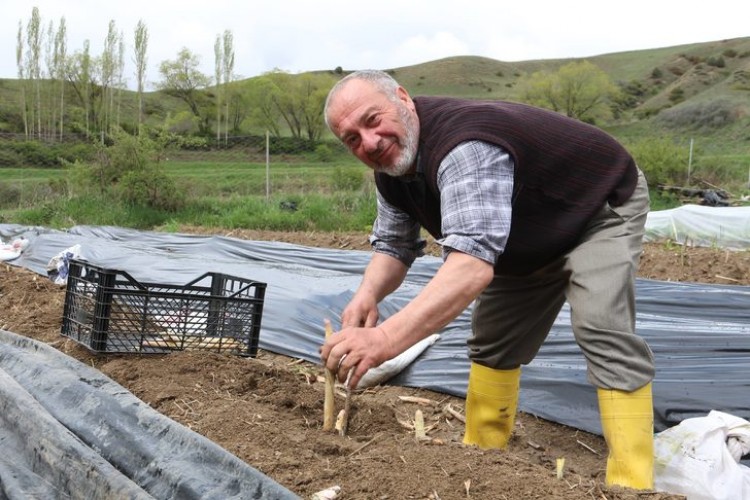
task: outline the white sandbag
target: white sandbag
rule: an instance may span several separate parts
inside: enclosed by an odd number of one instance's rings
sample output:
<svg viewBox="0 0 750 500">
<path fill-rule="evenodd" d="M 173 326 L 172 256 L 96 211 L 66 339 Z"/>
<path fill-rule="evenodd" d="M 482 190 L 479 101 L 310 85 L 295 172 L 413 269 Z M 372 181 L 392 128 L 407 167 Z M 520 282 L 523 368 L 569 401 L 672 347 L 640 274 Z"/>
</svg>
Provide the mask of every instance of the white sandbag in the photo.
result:
<svg viewBox="0 0 750 500">
<path fill-rule="evenodd" d="M 741 456 L 750 453 L 750 423 L 746 420 L 718 411 L 711 411 L 707 416 L 687 419 L 675 426 L 657 434 L 654 441 L 655 455 L 655 489 L 659 491 L 685 495 L 688 500 L 733 500 L 750 498 L 750 468 L 739 463 Z"/>
<path fill-rule="evenodd" d="M 394 358 L 385 362 L 379 366 L 368 370 L 359 382 L 356 389 L 360 390 L 369 387 L 373 387 L 382 384 L 399 373 L 415 360 L 423 351 L 436 342 L 439 338 L 439 334 L 433 334 L 422 340 Z"/>
</svg>

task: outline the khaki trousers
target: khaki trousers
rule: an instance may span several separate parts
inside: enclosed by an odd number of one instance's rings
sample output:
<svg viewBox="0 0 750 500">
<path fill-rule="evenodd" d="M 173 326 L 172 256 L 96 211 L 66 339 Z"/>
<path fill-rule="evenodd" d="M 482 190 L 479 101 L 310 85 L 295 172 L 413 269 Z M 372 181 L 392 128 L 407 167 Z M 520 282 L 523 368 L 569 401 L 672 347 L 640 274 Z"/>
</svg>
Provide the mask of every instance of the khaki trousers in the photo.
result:
<svg viewBox="0 0 750 500">
<path fill-rule="evenodd" d="M 635 275 L 642 250 L 642 241 L 649 204 L 648 190 L 644 176 L 640 171 L 636 191 L 625 204 L 619 207 L 610 207 L 607 203 L 589 224 L 579 244 L 557 260 L 527 276 L 519 277 L 497 276 L 476 300 L 472 320 L 473 335 L 468 340 L 469 357 L 472 361 L 496 369 L 512 369 L 531 362 L 538 352 L 565 301 L 570 304 L 572 329 L 577 343 L 586 357 L 588 381 L 599 388 L 632 391 L 650 382 L 654 375 L 653 355 L 645 341 L 635 334 Z"/>
</svg>

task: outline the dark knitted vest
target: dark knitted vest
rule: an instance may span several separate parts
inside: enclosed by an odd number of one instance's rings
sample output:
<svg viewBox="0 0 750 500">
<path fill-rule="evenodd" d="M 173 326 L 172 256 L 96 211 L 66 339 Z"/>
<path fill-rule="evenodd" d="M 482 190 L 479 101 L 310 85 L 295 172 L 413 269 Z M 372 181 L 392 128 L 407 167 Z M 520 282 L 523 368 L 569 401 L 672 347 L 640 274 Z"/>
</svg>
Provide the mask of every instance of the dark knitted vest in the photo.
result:
<svg viewBox="0 0 750 500">
<path fill-rule="evenodd" d="M 542 267 L 575 246 L 580 239 L 589 220 L 608 202 L 613 206 L 620 206 L 632 195 L 637 181 L 637 169 L 633 159 L 619 143 L 599 129 L 551 111 L 515 103 L 496 101 L 475 101 L 436 97 L 420 97 L 414 99 L 420 123 L 419 162 L 424 179 L 409 182 L 383 174 L 375 174 L 378 188 L 387 201 L 413 216 L 436 239 L 442 238 L 440 206 L 440 194 L 437 188 L 437 170 L 444 157 L 462 141 L 480 140 L 504 147 L 514 160 L 515 168 L 511 230 L 505 251 L 495 266 L 497 274 L 523 275 Z"/>
</svg>

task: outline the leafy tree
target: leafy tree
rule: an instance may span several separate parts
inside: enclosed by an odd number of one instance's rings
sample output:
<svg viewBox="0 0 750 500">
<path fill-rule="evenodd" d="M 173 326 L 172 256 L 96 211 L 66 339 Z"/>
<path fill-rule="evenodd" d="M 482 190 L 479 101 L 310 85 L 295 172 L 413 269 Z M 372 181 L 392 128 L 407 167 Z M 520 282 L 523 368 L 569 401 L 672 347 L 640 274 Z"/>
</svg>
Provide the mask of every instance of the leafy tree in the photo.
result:
<svg viewBox="0 0 750 500">
<path fill-rule="evenodd" d="M 252 103 L 248 120 L 252 126 L 267 130 L 275 137 L 281 136 L 280 125 L 281 118 L 277 107 L 274 105 L 274 95 L 280 91 L 269 74 L 264 75 L 250 79 L 242 83 L 240 94 L 243 98 Z"/>
<path fill-rule="evenodd" d="M 323 114 L 323 107 L 327 93 L 333 83 L 332 77 L 328 75 L 307 73 L 294 76 L 282 71 L 275 71 L 267 75 L 273 85 L 273 89 L 271 93 L 271 101 L 295 138 L 305 138 L 312 141 L 319 139 L 324 127 Z"/>
<path fill-rule="evenodd" d="M 68 84 L 84 111 L 84 124 L 74 124 L 81 128 L 88 134 L 99 133 L 103 143 L 106 135 L 112 129 L 117 127 L 113 120 L 114 94 L 112 87 L 119 81 L 119 56 L 116 48 L 106 57 L 92 57 L 90 53 L 90 42 L 85 39 L 82 51 L 77 51 L 66 60 L 65 71 Z M 111 41 L 118 43 L 116 35 Z M 101 82 L 108 81 L 106 85 Z"/>
<path fill-rule="evenodd" d="M 211 78 L 199 71 L 200 58 L 184 47 L 179 53 L 177 59 L 162 61 L 159 70 L 162 80 L 156 84 L 159 89 L 170 95 L 180 99 L 187 104 L 192 114 L 200 119 L 200 132 L 205 135 L 208 131 L 209 116 L 206 108 L 209 100 L 205 90 L 211 83 Z"/>
<path fill-rule="evenodd" d="M 254 104 L 249 98 L 248 94 L 242 90 L 239 86 L 235 84 L 227 90 L 226 102 L 228 107 L 227 112 L 228 127 L 231 131 L 236 133 L 241 131 L 241 127 L 243 123 L 248 117 L 251 109 Z"/>
<path fill-rule="evenodd" d="M 333 80 L 329 77 L 325 75 L 318 75 L 307 73 L 301 76 L 301 83 L 303 87 L 304 123 L 307 130 L 307 138 L 312 141 L 319 140 L 325 127 L 323 112 L 326 97 L 333 84 Z"/>
<path fill-rule="evenodd" d="M 96 99 L 101 96 L 100 87 L 95 80 L 95 76 L 98 72 L 98 62 L 90 56 L 90 44 L 89 40 L 84 40 L 83 45 L 83 49 L 74 53 L 71 57 L 67 58 L 65 65 L 65 75 L 68 83 L 73 90 L 80 104 L 84 111 L 84 121 L 83 128 L 86 134 L 91 134 L 92 131 L 91 124 L 98 122 L 96 110 L 93 104 Z"/>
<path fill-rule="evenodd" d="M 587 61 L 569 63 L 563 66 L 556 72 L 536 72 L 522 81 L 522 99 L 526 102 L 551 109 L 576 119 L 593 122 L 597 117 L 609 116 L 609 102 L 618 95 L 619 89 L 611 81 L 605 72 Z"/>
</svg>

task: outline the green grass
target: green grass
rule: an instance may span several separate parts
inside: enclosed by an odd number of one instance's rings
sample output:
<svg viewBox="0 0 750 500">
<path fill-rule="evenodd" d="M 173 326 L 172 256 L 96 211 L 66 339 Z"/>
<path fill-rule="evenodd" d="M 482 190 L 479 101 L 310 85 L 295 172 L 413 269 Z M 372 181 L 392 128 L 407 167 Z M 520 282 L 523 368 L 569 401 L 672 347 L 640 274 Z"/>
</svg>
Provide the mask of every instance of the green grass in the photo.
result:
<svg viewBox="0 0 750 500">
<path fill-rule="evenodd" d="M 371 172 L 352 158 L 341 157 L 330 163 L 307 161 L 303 156 L 274 160 L 267 168 L 265 164 L 236 161 L 223 161 L 218 157 L 194 161 L 169 161 L 163 164 L 164 171 L 175 180 L 184 202 L 179 208 L 170 212 L 129 205 L 118 200 L 116 196 L 89 191 L 74 185 L 68 169 L 0 168 L 0 221 L 64 228 L 79 224 L 108 225 L 145 229 L 157 227 L 178 227 L 182 224 L 212 227 L 243 228 L 295 231 L 368 230 L 375 216 L 375 190 Z M 749 192 L 750 154 L 706 154 L 701 152 L 693 157 L 692 180 L 702 186 L 710 185 L 721 186 L 736 197 Z M 652 210 L 671 208 L 680 204 L 680 199 L 652 191 Z"/>
<path fill-rule="evenodd" d="M 57 169 L 43 168 L 0 168 L 0 182 L 5 183 L 33 183 L 42 181 L 45 182 L 56 179 L 64 179 L 67 174 L 67 170 L 59 168 Z"/>
<path fill-rule="evenodd" d="M 123 203 L 110 193 L 103 194 L 70 185 L 66 181 L 67 169 L 0 169 L 0 221 L 63 228 L 78 224 L 111 225 L 143 229 L 162 226 L 175 227 L 181 224 L 231 228 L 250 228 L 293 231 L 314 230 L 366 230 L 375 218 L 375 200 L 372 176 L 366 167 L 352 163 L 348 166 L 336 161 L 330 164 L 297 162 L 272 164 L 267 171 L 265 165 L 256 164 L 201 162 L 168 162 L 164 167 L 169 176 L 174 178 L 185 201 L 178 209 L 168 212 Z M 341 189 L 341 171 L 347 172 L 344 178 L 347 188 Z"/>
</svg>

